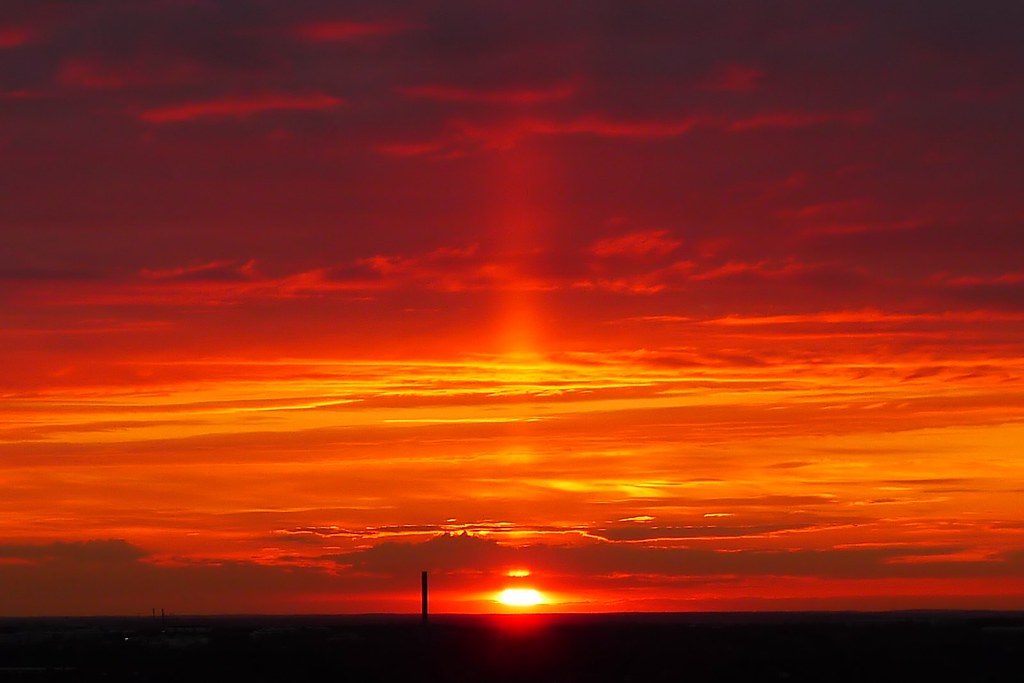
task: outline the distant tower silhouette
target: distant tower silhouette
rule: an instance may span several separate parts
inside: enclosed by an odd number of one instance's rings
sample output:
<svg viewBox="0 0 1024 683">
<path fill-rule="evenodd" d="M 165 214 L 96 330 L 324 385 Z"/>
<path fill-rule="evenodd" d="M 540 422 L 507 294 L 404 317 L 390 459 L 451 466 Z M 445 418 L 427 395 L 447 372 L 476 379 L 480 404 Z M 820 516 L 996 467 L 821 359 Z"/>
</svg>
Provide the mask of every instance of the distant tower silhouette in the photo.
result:
<svg viewBox="0 0 1024 683">
<path fill-rule="evenodd" d="M 421 605 L 422 621 L 424 624 L 428 623 L 428 571 L 421 571 Z"/>
</svg>

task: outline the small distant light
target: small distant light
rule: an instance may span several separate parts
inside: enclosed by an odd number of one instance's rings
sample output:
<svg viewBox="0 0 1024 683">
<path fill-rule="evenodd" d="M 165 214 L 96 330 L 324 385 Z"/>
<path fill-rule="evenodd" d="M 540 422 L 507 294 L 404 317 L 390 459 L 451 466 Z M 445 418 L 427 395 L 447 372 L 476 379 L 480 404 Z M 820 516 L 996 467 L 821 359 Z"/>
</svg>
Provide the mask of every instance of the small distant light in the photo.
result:
<svg viewBox="0 0 1024 683">
<path fill-rule="evenodd" d="M 515 578 L 520 578 L 527 577 L 531 575 L 530 569 L 511 569 L 507 571 L 507 576 Z"/>
</svg>

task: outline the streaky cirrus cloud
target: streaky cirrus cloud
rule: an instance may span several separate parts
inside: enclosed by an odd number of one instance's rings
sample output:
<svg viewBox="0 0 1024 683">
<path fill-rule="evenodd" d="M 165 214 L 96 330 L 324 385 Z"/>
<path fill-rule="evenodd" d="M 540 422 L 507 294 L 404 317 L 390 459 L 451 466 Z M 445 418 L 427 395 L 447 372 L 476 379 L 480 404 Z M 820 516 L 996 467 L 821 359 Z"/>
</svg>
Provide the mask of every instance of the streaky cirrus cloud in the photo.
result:
<svg viewBox="0 0 1024 683">
<path fill-rule="evenodd" d="M 314 43 L 344 42 L 386 36 L 403 33 L 417 28 L 416 24 L 406 21 L 395 20 L 389 21 L 359 21 L 342 19 L 336 20 L 310 21 L 296 25 L 293 29 L 294 34 L 300 39 Z"/>
<path fill-rule="evenodd" d="M 836 112 L 823 112 L 813 111 L 793 112 L 769 112 L 731 121 L 728 125 L 728 129 L 736 132 L 768 128 L 799 128 L 830 124 L 861 125 L 869 124 L 874 118 L 872 114 L 864 111 Z"/>
<path fill-rule="evenodd" d="M 640 257 L 648 255 L 665 255 L 677 249 L 682 244 L 681 240 L 675 239 L 668 230 L 648 230 L 634 232 L 614 237 L 603 238 L 592 244 L 590 249 L 596 256 L 614 256 L 618 255 Z"/>
<path fill-rule="evenodd" d="M 476 89 L 440 84 L 426 84 L 399 88 L 399 92 L 405 96 L 445 102 L 526 105 L 563 100 L 571 97 L 578 92 L 580 86 L 575 81 L 546 87 L 522 88 Z"/>
<path fill-rule="evenodd" d="M 19 560 L 30 563 L 53 561 L 54 562 L 86 563 L 133 562 L 147 556 L 148 552 L 129 543 L 122 539 L 92 539 L 84 541 L 56 541 L 46 544 L 0 544 L 0 558 L 11 560 Z"/>
<path fill-rule="evenodd" d="M 61 85 L 92 90 L 115 90 L 125 88 L 189 83 L 201 80 L 202 68 L 193 61 L 185 60 L 150 63 L 140 62 L 115 63 L 93 57 L 75 57 L 64 60 L 60 65 L 56 78 Z"/>
<path fill-rule="evenodd" d="M 863 126 L 872 122 L 872 116 L 864 112 L 771 112 L 732 120 L 715 114 L 699 113 L 671 120 L 623 120 L 600 114 L 590 114 L 568 119 L 542 118 L 517 118 L 490 124 L 459 117 L 446 123 L 447 131 L 430 140 L 378 144 L 375 148 L 384 153 L 403 157 L 441 152 L 458 152 L 486 150 L 506 150 L 537 136 L 593 136 L 599 138 L 634 140 L 656 140 L 674 138 L 692 133 L 703 128 L 717 128 L 737 134 L 757 130 L 809 128 L 832 125 Z M 516 103 L 516 96 L 513 91 L 501 95 L 494 93 L 492 102 Z M 476 101 L 487 101 L 484 94 L 478 92 Z"/>
<path fill-rule="evenodd" d="M 186 103 L 165 105 L 144 110 L 139 116 L 143 122 L 161 124 L 178 123 L 207 118 L 220 119 L 243 118 L 262 113 L 280 111 L 313 111 L 337 108 L 345 102 L 341 97 L 320 93 L 311 94 L 271 94 L 250 96 L 228 97 Z"/>
</svg>

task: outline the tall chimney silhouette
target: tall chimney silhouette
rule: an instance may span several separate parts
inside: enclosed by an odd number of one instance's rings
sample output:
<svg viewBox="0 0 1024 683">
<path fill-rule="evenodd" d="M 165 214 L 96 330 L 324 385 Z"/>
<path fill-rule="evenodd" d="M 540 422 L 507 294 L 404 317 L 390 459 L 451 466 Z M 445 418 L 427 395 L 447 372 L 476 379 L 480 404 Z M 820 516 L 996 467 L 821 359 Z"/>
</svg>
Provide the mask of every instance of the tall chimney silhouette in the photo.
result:
<svg viewBox="0 0 1024 683">
<path fill-rule="evenodd" d="M 428 571 L 421 571 L 421 603 L 422 621 L 424 624 L 428 623 Z"/>
</svg>

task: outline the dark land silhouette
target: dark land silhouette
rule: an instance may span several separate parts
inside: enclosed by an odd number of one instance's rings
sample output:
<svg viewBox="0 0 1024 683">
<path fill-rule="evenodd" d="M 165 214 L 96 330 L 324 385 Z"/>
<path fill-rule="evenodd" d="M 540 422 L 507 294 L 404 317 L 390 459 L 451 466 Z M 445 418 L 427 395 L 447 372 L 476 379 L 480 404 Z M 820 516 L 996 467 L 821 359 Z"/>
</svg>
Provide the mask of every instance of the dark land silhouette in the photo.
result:
<svg viewBox="0 0 1024 683">
<path fill-rule="evenodd" d="M 1024 681 L 1024 613 L 976 612 L 904 612 L 900 613 L 757 613 L 463 616 L 432 615 L 428 626 L 418 616 L 295 616 L 124 618 L 66 618 L 0 619 L 0 681 L 244 681 L 476 682 L 817 681 Z"/>
</svg>

